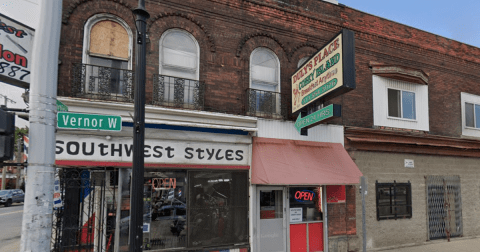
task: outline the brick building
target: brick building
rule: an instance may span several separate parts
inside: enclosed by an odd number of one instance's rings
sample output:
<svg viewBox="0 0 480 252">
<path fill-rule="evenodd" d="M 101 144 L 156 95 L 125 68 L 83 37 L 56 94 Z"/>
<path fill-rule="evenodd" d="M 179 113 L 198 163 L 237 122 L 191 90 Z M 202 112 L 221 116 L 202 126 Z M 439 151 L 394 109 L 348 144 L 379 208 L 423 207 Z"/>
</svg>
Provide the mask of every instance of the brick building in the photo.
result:
<svg viewBox="0 0 480 252">
<path fill-rule="evenodd" d="M 151 16 L 147 23 L 146 140 L 145 158 L 144 239 L 146 248 L 156 250 L 307 251 L 361 251 L 362 219 L 358 180 L 362 173 L 367 178 L 369 191 L 366 197 L 367 247 L 372 250 L 458 236 L 473 237 L 479 235 L 477 207 L 478 190 L 467 190 L 479 186 L 476 171 L 480 146 L 476 112 L 480 110 L 480 90 L 474 85 L 480 71 L 480 49 L 358 11 L 333 1 L 307 0 L 303 1 L 249 0 L 218 1 L 214 0 L 170 1 L 146 0 L 146 7 Z M 122 131 L 89 131 L 59 129 L 57 133 L 57 166 L 64 167 L 57 180 L 65 189 L 63 207 L 56 210 L 74 220 L 56 219 L 63 228 L 54 232 L 54 246 L 65 248 L 92 246 L 105 251 L 124 251 L 128 248 L 131 152 L 134 70 L 135 26 L 132 11 L 137 5 L 136 0 L 64 0 L 59 66 L 58 99 L 68 106 L 70 112 L 112 115 L 122 116 Z M 291 74 L 345 27 L 355 33 L 356 89 L 324 103 L 342 105 L 342 117 L 309 129 L 308 136 L 299 135 L 293 126 L 297 115 L 292 113 Z M 312 201 L 296 200 L 297 195 L 312 196 Z M 300 182 L 293 179 L 298 175 L 315 182 Z M 300 162 L 297 167 L 291 164 L 291 159 Z M 315 161 L 319 169 L 309 169 Z M 92 225 L 94 230 L 81 227 Z"/>
</svg>

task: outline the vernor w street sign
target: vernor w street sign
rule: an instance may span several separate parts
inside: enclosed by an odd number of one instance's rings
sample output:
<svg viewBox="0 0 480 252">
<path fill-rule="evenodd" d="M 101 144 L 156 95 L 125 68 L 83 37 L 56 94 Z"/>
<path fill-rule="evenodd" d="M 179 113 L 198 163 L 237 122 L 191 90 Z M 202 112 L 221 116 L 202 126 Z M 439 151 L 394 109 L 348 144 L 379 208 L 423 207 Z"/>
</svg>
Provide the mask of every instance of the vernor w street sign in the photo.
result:
<svg viewBox="0 0 480 252">
<path fill-rule="evenodd" d="M 309 128 L 314 126 L 328 119 L 330 119 L 336 117 L 341 117 L 341 105 L 333 104 L 331 104 L 302 118 L 302 114 L 300 113 L 295 123 L 295 127 L 299 133 L 300 132 L 302 128 Z"/>
<path fill-rule="evenodd" d="M 75 129 L 90 130 L 115 131 L 121 131 L 121 116 L 109 115 L 88 114 L 65 112 L 57 112 L 57 128 Z"/>
</svg>

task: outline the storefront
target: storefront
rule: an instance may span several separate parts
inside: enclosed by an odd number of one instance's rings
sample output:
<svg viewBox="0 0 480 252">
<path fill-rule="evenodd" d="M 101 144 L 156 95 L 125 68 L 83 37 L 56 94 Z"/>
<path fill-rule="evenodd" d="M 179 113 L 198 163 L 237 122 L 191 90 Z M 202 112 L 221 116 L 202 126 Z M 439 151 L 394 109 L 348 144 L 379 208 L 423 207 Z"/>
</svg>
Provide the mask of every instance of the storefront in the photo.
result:
<svg viewBox="0 0 480 252">
<path fill-rule="evenodd" d="M 162 126 L 146 124 L 143 220 L 144 224 L 143 234 L 144 250 L 159 251 L 246 251 L 250 250 L 249 231 L 249 178 L 251 151 L 251 138 L 246 130 L 213 130 L 197 128 Z M 56 149 L 56 165 L 60 167 L 58 177 L 59 192 L 54 225 L 60 227 L 54 234 L 55 246 L 66 251 L 77 251 L 83 248 L 95 248 L 91 251 L 128 251 L 128 238 L 130 230 L 130 212 L 140 208 L 130 205 L 132 138 L 127 136 L 133 131 L 128 122 L 123 124 L 124 128 L 118 133 L 99 134 L 99 132 L 62 131 L 57 134 Z"/>
<path fill-rule="evenodd" d="M 254 211 L 254 238 L 253 251 L 289 251 L 293 252 L 302 251 L 327 251 L 328 245 L 328 234 L 327 191 L 331 190 L 330 196 L 336 194 L 339 187 L 329 185 L 337 185 L 358 184 L 361 173 L 341 144 L 337 143 L 310 142 L 306 141 L 274 139 L 253 137 L 252 150 L 252 191 L 256 192 L 252 204 Z M 343 187 L 343 196 L 345 195 L 345 187 Z"/>
</svg>

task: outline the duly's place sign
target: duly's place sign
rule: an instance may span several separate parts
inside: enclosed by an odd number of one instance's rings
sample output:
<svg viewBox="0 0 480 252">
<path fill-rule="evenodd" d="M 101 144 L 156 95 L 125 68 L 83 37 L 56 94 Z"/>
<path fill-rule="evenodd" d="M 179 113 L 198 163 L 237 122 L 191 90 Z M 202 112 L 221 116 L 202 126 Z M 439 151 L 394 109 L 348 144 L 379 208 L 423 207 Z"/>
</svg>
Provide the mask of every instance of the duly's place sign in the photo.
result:
<svg viewBox="0 0 480 252">
<path fill-rule="evenodd" d="M 6 16 L 0 14 L 0 81 L 24 88 L 29 88 L 32 51 L 34 38 L 34 29 L 29 27 Z"/>
<path fill-rule="evenodd" d="M 325 101 L 354 89 L 356 88 L 355 79 L 354 32 L 344 29 L 338 34 L 300 67 L 291 77 L 292 87 L 292 112 L 294 113 L 314 102 L 320 99 Z"/>
</svg>

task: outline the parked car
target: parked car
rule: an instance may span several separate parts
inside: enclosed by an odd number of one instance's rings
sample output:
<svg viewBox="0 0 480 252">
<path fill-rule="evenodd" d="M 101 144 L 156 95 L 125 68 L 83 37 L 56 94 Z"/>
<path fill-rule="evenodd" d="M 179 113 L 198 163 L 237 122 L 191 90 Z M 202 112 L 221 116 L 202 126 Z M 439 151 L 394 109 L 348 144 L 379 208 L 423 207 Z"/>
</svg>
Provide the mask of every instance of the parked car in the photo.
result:
<svg viewBox="0 0 480 252">
<path fill-rule="evenodd" d="M 12 203 L 23 203 L 24 201 L 25 196 L 23 191 L 20 189 L 11 189 L 9 190 L 0 190 L 0 204 L 4 204 L 6 208 L 7 207 L 11 206 Z"/>
</svg>

